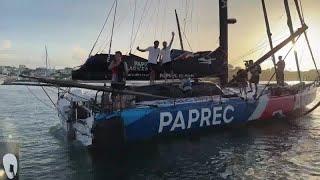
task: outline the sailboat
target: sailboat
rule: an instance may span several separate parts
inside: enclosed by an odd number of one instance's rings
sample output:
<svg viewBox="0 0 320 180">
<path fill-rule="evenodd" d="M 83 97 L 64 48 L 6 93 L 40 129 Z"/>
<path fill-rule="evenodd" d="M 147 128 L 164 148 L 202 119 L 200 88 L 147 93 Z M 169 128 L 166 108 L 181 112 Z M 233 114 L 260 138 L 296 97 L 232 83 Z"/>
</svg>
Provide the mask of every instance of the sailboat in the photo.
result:
<svg viewBox="0 0 320 180">
<path fill-rule="evenodd" d="M 185 91 L 175 84 L 160 84 L 135 87 L 130 86 L 123 90 L 113 89 L 104 85 L 103 86 L 87 84 L 71 80 L 56 80 L 38 77 L 26 77 L 36 80 L 41 83 L 50 84 L 58 87 L 58 99 L 56 106 L 61 121 L 61 125 L 70 139 L 81 142 L 85 146 L 113 148 L 117 146 L 156 138 L 183 134 L 187 133 L 191 135 L 196 132 L 229 126 L 244 124 L 255 121 L 265 121 L 291 115 L 300 112 L 299 116 L 304 114 L 306 106 L 314 101 L 318 84 L 317 80 L 308 84 L 302 82 L 294 86 L 263 85 L 259 86 L 259 96 L 255 97 L 250 93 L 245 96 L 239 93 L 239 88 L 231 86 L 235 81 L 236 77 L 228 82 L 228 26 L 236 21 L 228 18 L 228 0 L 219 0 L 220 34 L 220 46 L 214 51 L 204 56 L 200 55 L 187 60 L 177 60 L 173 63 L 184 65 L 188 64 L 205 66 L 202 72 L 198 72 L 197 76 L 208 74 L 213 74 L 220 78 L 220 85 L 214 83 L 194 81 L 191 85 L 193 91 Z M 254 67 L 265 61 L 286 45 L 298 39 L 308 28 L 302 20 L 302 26 L 295 31 L 291 31 L 291 35 L 276 46 L 271 45 L 271 50 L 254 62 Z M 208 58 L 211 63 L 201 64 L 201 58 Z M 129 59 L 133 64 L 144 59 Z M 219 71 L 212 67 L 219 64 Z M 300 9 L 299 4 L 296 3 L 298 12 Z M 98 55 L 93 58 L 98 58 L 103 55 Z M 60 87 L 69 87 L 66 90 Z M 244 71 L 250 71 L 249 67 Z M 265 12 L 265 21 L 267 17 Z"/>
</svg>

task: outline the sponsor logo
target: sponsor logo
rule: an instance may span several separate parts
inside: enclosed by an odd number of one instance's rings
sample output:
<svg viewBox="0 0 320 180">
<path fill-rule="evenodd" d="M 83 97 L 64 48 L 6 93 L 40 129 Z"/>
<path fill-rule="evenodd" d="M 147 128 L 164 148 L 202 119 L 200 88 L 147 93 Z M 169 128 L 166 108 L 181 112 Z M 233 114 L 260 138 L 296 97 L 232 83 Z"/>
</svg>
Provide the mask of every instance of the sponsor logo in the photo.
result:
<svg viewBox="0 0 320 180">
<path fill-rule="evenodd" d="M 182 111 L 178 111 L 176 114 L 171 112 L 160 112 L 160 120 L 159 124 L 158 133 L 162 133 L 164 129 L 167 129 L 167 127 L 170 127 L 170 131 L 174 131 L 177 129 L 183 129 L 181 130 L 188 129 L 198 126 L 199 127 L 219 125 L 223 123 L 227 124 L 232 122 L 234 118 L 232 114 L 234 111 L 234 107 L 230 105 L 229 105 L 225 107 L 219 106 L 211 108 L 213 109 L 207 108 L 195 109 L 191 109 L 185 114 L 184 115 Z"/>
<path fill-rule="evenodd" d="M 143 62 L 138 61 L 134 61 L 134 62 L 133 66 L 129 67 L 129 71 L 148 71 L 147 65 L 147 61 Z"/>
</svg>

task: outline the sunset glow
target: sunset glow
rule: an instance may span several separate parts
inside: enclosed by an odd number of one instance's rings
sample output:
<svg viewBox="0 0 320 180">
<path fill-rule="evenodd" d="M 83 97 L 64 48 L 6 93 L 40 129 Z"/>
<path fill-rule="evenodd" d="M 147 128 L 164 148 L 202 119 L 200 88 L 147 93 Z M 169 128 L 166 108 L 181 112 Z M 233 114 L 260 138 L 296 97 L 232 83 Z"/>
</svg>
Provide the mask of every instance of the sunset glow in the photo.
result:
<svg viewBox="0 0 320 180">
<path fill-rule="evenodd" d="M 112 5 L 113 1 L 98 0 L 89 2 L 84 0 L 74 1 L 34 1 L 2 0 L 0 6 L 0 65 L 14 65 L 25 64 L 30 67 L 44 66 L 44 46 L 48 45 L 50 67 L 73 67 L 82 64 L 85 60 Z M 135 51 L 136 46 L 149 47 L 155 39 L 168 41 L 172 31 L 177 31 L 174 13 L 174 8 L 178 11 L 184 36 L 184 45 L 189 51 L 214 50 L 218 45 L 219 30 L 218 15 L 218 0 L 177 0 L 173 1 L 167 0 L 120 0 L 118 8 L 118 14 L 116 18 L 115 34 L 113 38 L 112 51 L 120 50 L 127 54 L 130 50 L 130 43 L 132 51 L 138 55 L 146 56 Z M 230 25 L 229 34 L 229 63 L 235 66 L 243 66 L 243 60 L 256 59 L 269 50 L 269 46 L 266 35 L 262 9 L 260 0 L 229 0 L 229 18 L 237 18 L 237 24 Z M 286 17 L 283 2 L 278 0 L 268 0 L 266 2 L 273 39 L 275 45 L 290 35 L 286 23 Z M 320 34 L 319 14 L 317 9 L 320 5 L 320 0 L 302 0 L 305 20 L 309 27 L 308 34 L 316 59 L 320 60 L 319 32 Z M 302 70 L 314 69 L 314 66 L 303 36 L 297 42 L 297 49 Z M 108 53 L 108 42 L 110 35 L 112 22 L 110 18 L 94 52 Z M 295 29 L 301 26 L 294 5 L 291 1 L 291 12 Z M 295 61 L 292 52 L 288 57 L 287 70 L 296 70 Z M 131 44 L 131 35 L 135 2 L 137 10 L 135 16 L 134 35 L 136 40 Z M 285 55 L 291 45 L 289 45 L 275 55 Z M 268 61 L 261 67 L 266 68 L 272 67 L 272 63 Z M 180 49 L 178 38 L 174 42 L 174 48 Z"/>
</svg>

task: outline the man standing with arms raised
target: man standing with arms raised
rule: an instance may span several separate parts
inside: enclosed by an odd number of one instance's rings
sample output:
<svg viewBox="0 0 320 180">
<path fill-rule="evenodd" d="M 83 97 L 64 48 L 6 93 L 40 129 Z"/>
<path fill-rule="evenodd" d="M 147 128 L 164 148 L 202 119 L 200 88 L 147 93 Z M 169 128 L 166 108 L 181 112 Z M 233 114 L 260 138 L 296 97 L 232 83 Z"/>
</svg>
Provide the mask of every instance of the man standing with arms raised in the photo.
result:
<svg viewBox="0 0 320 180">
<path fill-rule="evenodd" d="M 158 48 L 159 44 L 159 41 L 155 40 L 157 41 L 154 41 L 154 46 L 151 46 L 145 49 L 140 49 L 138 45 L 137 50 L 141 52 L 145 52 L 147 51 L 149 52 L 148 59 L 148 68 L 150 72 L 150 84 L 154 84 L 156 70 L 157 62 L 160 53 L 160 49 Z"/>
<path fill-rule="evenodd" d="M 165 82 L 167 82 L 167 74 L 171 74 L 171 78 L 173 79 L 173 71 L 172 66 L 171 53 L 170 55 L 171 48 L 174 38 L 174 32 L 172 32 L 172 37 L 168 47 L 166 40 L 163 43 L 163 47 L 160 52 L 160 61 L 162 65 L 162 67 L 164 71 Z"/>
</svg>

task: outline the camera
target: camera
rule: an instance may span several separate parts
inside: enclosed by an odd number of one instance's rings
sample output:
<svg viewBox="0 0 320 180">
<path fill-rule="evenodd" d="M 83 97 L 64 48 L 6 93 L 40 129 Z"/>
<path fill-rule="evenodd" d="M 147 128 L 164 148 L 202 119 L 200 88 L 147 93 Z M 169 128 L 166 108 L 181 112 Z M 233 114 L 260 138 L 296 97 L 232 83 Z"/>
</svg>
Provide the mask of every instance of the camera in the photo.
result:
<svg viewBox="0 0 320 180">
<path fill-rule="evenodd" d="M 244 60 L 245 67 L 248 68 L 249 66 L 249 60 Z"/>
</svg>

